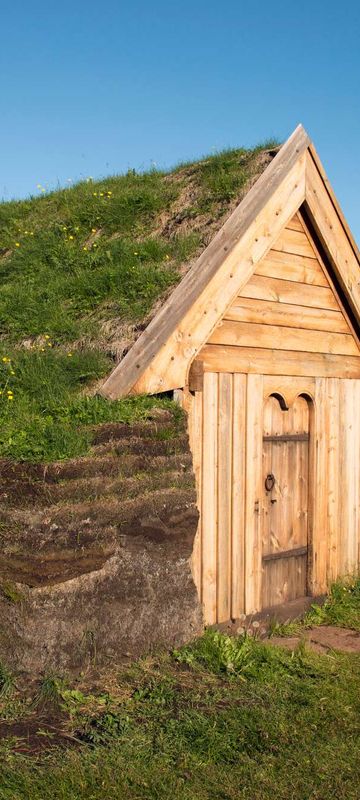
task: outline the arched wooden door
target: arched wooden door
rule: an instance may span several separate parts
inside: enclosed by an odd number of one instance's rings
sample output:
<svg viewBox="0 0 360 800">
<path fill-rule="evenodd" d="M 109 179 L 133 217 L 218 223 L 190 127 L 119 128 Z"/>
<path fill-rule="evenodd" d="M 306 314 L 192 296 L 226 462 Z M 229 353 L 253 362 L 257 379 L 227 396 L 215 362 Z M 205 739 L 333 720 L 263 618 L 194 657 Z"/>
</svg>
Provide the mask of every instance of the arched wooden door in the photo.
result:
<svg viewBox="0 0 360 800">
<path fill-rule="evenodd" d="M 307 595 L 308 547 L 309 452 L 309 406 L 307 400 L 300 395 L 287 410 L 282 398 L 275 395 L 266 400 L 264 408 L 263 455 L 262 559 L 262 608 L 268 608 Z"/>
</svg>

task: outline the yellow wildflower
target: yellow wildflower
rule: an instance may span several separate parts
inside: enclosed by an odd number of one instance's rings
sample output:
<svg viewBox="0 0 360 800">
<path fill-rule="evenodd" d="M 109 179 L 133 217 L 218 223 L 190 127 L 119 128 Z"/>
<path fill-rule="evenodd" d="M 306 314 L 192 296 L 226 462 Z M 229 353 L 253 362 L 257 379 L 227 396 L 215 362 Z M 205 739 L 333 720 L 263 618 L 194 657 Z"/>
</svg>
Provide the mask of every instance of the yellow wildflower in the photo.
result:
<svg viewBox="0 0 360 800">
<path fill-rule="evenodd" d="M 92 228 L 91 231 L 92 233 L 96 233 L 96 229 L 94 228 Z"/>
<path fill-rule="evenodd" d="M 74 238 L 73 234 L 72 236 L 71 234 L 69 237 L 69 240 L 73 240 Z"/>
<path fill-rule="evenodd" d="M 88 248 L 85 246 L 83 248 L 84 251 L 87 251 Z"/>
<path fill-rule="evenodd" d="M 68 352 L 67 355 L 68 357 L 72 357 L 73 353 L 72 355 L 72 352 Z"/>
<path fill-rule="evenodd" d="M 10 373 L 13 377 L 15 375 L 15 371 L 11 370 Z"/>
<path fill-rule="evenodd" d="M 104 194 L 103 192 L 100 192 L 100 195 L 101 197 L 105 195 Z"/>
<path fill-rule="evenodd" d="M 14 399 L 13 395 L 8 395 L 8 398 L 6 398 L 10 401 L 12 401 Z"/>
<path fill-rule="evenodd" d="M 44 337 L 46 340 L 50 339 L 50 336 L 47 334 L 45 334 Z"/>
<path fill-rule="evenodd" d="M 20 243 L 18 242 L 16 242 L 15 245 L 18 249 L 20 247 Z"/>
</svg>

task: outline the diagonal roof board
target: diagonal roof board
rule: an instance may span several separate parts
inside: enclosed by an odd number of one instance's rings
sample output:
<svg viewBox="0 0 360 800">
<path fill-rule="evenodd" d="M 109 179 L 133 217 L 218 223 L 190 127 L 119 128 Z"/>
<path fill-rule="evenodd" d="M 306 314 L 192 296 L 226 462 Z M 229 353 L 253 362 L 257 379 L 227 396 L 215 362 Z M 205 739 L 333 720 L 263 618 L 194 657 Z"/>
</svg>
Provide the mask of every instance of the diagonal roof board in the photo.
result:
<svg viewBox="0 0 360 800">
<path fill-rule="evenodd" d="M 318 157 L 306 131 L 299 125 L 269 165 L 147 327 L 120 364 L 114 370 L 101 388 L 101 394 L 113 400 L 126 394 L 155 393 L 185 386 L 191 363 L 232 301 L 254 272 L 257 262 L 267 253 L 283 228 L 300 206 L 304 205 L 330 260 L 340 285 L 347 296 L 356 318 L 360 319 L 360 285 L 359 254 Z"/>
</svg>

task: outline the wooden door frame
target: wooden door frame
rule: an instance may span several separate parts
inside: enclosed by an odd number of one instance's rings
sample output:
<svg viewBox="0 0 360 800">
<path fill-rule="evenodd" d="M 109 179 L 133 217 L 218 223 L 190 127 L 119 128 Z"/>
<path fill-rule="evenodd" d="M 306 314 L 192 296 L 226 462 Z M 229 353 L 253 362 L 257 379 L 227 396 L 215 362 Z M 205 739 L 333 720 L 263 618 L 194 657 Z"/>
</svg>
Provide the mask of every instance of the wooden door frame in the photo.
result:
<svg viewBox="0 0 360 800">
<path fill-rule="evenodd" d="M 269 396 L 274 395 L 281 396 L 286 406 L 291 405 L 298 396 L 303 396 L 309 404 L 309 468 L 308 491 L 308 557 L 307 586 L 310 596 L 322 593 L 323 579 L 321 575 L 322 555 L 319 549 L 316 533 L 320 526 L 316 525 L 315 500 L 318 494 L 321 459 L 326 451 L 326 443 L 321 423 L 321 413 L 324 409 L 320 396 L 325 387 L 325 380 L 321 378 L 322 384 L 317 386 L 317 381 L 313 378 L 286 376 L 248 375 L 247 382 L 246 466 L 245 553 L 245 614 L 251 614 L 261 612 L 262 560 L 261 520 L 262 476 L 263 420 L 264 405 Z"/>
</svg>

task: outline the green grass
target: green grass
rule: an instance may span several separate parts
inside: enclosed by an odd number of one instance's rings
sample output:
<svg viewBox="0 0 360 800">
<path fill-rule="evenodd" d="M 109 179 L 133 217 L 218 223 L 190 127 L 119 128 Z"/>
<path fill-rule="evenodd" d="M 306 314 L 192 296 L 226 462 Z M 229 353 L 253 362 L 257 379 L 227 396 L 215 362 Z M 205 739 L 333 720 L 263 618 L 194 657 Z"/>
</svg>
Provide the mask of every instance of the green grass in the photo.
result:
<svg viewBox="0 0 360 800">
<path fill-rule="evenodd" d="M 146 419 L 155 406 L 165 408 L 171 411 L 176 422 L 180 412 L 178 407 L 166 398 L 142 397 L 127 398 L 111 403 L 100 397 L 83 394 L 85 388 L 95 380 L 106 375 L 110 371 L 112 362 L 101 351 L 87 350 L 67 350 L 49 347 L 51 340 L 45 340 L 44 345 L 31 350 L 7 348 L 6 355 L 2 356 L 0 347 L 0 384 L 1 388 L 0 405 L 1 422 L 0 433 L 0 455 L 6 458 L 31 461 L 50 461 L 85 455 L 90 449 L 92 438 L 92 426 L 108 422 L 119 422 L 130 423 Z"/>
<path fill-rule="evenodd" d="M 52 710 L 56 701 L 68 716 L 66 729 L 74 744 L 67 752 L 51 749 L 41 756 L 25 757 L 14 751 L 20 743 L 13 739 L 3 743 L 0 770 L 0 800 L 102 800 L 109 797 L 130 800 L 214 800 L 238 800 L 250 798 L 254 800 L 357 800 L 360 790 L 359 714 L 360 710 L 360 657 L 343 655 L 321 656 L 308 652 L 302 646 L 294 653 L 264 644 L 246 636 L 236 639 L 209 630 L 200 640 L 172 654 L 145 659 L 112 676 L 107 687 L 104 677 L 101 692 L 87 693 L 84 687 L 66 688 L 65 682 L 52 678 L 46 679 L 40 691 L 42 714 L 48 697 Z M 46 723 L 39 718 L 39 728 L 46 729 Z"/>
<path fill-rule="evenodd" d="M 140 175 L 131 169 L 126 175 L 108 177 L 100 181 L 86 180 L 70 188 L 47 193 L 40 189 L 40 196 L 0 204 L 0 431 L 0 457 L 24 460 L 53 460 L 81 455 L 88 451 L 90 438 L 85 426 L 111 420 L 133 419 L 145 414 L 145 400 L 129 404 L 110 404 L 83 396 L 93 393 L 97 382 L 111 371 L 117 351 L 116 339 L 127 341 L 129 327 L 142 327 L 154 305 L 181 278 L 181 266 L 200 251 L 203 244 L 201 230 L 186 230 L 170 236 L 159 232 L 166 215 L 178 215 L 177 203 L 190 173 L 195 203 L 181 210 L 197 218 L 207 209 L 216 219 L 226 212 L 229 202 L 239 194 L 253 173 L 259 152 L 271 142 L 251 150 L 229 150 L 168 174 L 155 170 Z"/>
<path fill-rule="evenodd" d="M 320 605 L 314 604 L 306 614 L 303 619 L 284 624 L 275 624 L 272 629 L 273 634 L 286 636 L 293 635 L 299 635 L 304 629 L 309 628 L 315 625 L 329 625 L 341 627 L 347 627 L 360 632 L 360 578 L 356 576 L 349 576 L 334 582 L 331 587 L 330 592 L 324 604 Z"/>
</svg>

